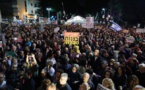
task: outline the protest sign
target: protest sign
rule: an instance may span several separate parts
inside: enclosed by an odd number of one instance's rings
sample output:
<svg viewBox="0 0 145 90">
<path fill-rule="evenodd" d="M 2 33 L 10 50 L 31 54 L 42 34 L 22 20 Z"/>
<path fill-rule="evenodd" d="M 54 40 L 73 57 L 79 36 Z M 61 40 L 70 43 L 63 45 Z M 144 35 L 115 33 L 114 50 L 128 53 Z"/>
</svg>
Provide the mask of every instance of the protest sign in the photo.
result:
<svg viewBox="0 0 145 90">
<path fill-rule="evenodd" d="M 12 25 L 13 26 L 17 26 L 17 23 L 13 22 Z"/>
<path fill-rule="evenodd" d="M 145 29 L 138 28 L 137 30 L 136 28 L 136 33 L 145 33 Z"/>
<path fill-rule="evenodd" d="M 111 90 L 107 88 L 100 84 L 97 85 L 97 90 Z"/>
<path fill-rule="evenodd" d="M 57 23 L 56 19 L 55 21 L 54 19 L 52 22 L 53 25 L 56 25 Z"/>
<path fill-rule="evenodd" d="M 94 28 L 94 17 L 86 17 L 86 24 L 87 28 Z"/>
<path fill-rule="evenodd" d="M 82 24 L 82 27 L 85 28 L 94 28 L 94 17 L 86 17 L 86 23 Z"/>
<path fill-rule="evenodd" d="M 60 27 L 56 27 L 55 29 L 54 27 L 54 32 L 57 33 L 60 29 Z"/>
<path fill-rule="evenodd" d="M 79 33 L 77 32 L 65 32 L 64 35 L 64 40 L 65 44 L 72 44 L 70 45 L 74 44 L 72 45 L 78 45 L 79 43 Z"/>
<path fill-rule="evenodd" d="M 134 43 L 135 39 L 133 36 L 129 36 L 131 37 L 126 37 L 126 42 L 130 43 Z"/>
<path fill-rule="evenodd" d="M 2 41 L 0 41 L 0 49 L 2 46 Z"/>
</svg>

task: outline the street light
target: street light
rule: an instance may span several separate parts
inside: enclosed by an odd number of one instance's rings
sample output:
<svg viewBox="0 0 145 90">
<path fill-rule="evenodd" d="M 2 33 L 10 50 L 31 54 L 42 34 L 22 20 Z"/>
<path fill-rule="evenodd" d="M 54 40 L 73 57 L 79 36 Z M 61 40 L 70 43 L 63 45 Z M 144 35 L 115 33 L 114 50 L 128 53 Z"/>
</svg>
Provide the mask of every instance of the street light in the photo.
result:
<svg viewBox="0 0 145 90">
<path fill-rule="evenodd" d="M 102 13 L 104 13 L 102 17 L 104 20 L 105 16 L 105 8 L 102 8 Z"/>
<path fill-rule="evenodd" d="M 48 18 L 50 18 L 50 11 L 53 9 L 49 8 L 46 8 L 46 9 L 48 12 Z"/>
<path fill-rule="evenodd" d="M 102 8 L 103 11 L 105 11 L 105 8 Z"/>
</svg>

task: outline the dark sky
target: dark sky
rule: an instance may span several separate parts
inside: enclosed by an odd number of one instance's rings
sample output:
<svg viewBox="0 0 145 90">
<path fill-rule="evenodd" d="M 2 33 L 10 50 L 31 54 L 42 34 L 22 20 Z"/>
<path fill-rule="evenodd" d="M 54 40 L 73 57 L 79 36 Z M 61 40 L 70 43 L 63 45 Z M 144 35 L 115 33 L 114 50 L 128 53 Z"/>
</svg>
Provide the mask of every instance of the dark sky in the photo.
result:
<svg viewBox="0 0 145 90">
<path fill-rule="evenodd" d="M 65 3 L 64 4 L 64 8 L 67 14 L 70 13 L 81 15 L 84 15 L 88 13 L 92 13 L 94 14 L 98 11 L 100 11 L 102 7 L 107 7 L 108 3 L 109 0 L 40 0 L 42 1 L 43 11 L 45 11 L 45 8 L 49 6 L 55 8 L 56 11 L 62 10 L 62 6 L 61 2 Z"/>
<path fill-rule="evenodd" d="M 113 14 L 114 13 L 119 13 L 114 11 L 118 11 L 121 10 L 121 15 L 122 13 L 121 19 L 126 21 L 135 22 L 141 21 L 141 20 L 145 22 L 145 0 L 41 0 L 41 4 L 43 13 L 44 16 L 48 16 L 47 15 L 46 7 L 52 7 L 54 11 L 50 13 L 52 14 L 50 15 L 56 15 L 57 10 L 58 11 L 62 11 L 63 10 L 61 1 L 62 2 L 64 3 L 64 8 L 66 12 L 66 13 L 70 15 L 70 13 L 72 14 L 84 16 L 85 18 L 86 14 L 91 14 L 96 15 L 97 11 L 98 12 L 100 13 L 102 8 L 108 8 L 110 5 L 111 1 L 113 2 L 112 7 L 115 9 L 112 9 Z M 117 16 L 117 14 L 114 15 Z"/>
</svg>

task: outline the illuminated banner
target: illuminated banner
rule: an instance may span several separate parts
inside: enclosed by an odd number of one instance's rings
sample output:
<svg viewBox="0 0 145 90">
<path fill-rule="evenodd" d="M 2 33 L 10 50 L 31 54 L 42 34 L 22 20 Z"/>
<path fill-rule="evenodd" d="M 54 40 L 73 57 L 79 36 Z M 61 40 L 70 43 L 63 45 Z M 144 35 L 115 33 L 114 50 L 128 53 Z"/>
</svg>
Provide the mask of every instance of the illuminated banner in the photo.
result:
<svg viewBox="0 0 145 90">
<path fill-rule="evenodd" d="M 89 28 L 94 28 L 94 17 L 86 17 L 86 27 Z"/>
<path fill-rule="evenodd" d="M 136 28 L 136 33 L 145 33 L 145 29 L 138 28 L 137 30 Z"/>
<path fill-rule="evenodd" d="M 74 44 L 72 45 L 78 45 L 79 43 L 79 33 L 77 32 L 65 32 L 64 35 L 64 40 L 65 44 L 72 44 L 70 45 Z"/>
<path fill-rule="evenodd" d="M 84 28 L 94 28 L 94 17 L 86 17 L 86 23 L 83 23 L 82 26 Z"/>
</svg>

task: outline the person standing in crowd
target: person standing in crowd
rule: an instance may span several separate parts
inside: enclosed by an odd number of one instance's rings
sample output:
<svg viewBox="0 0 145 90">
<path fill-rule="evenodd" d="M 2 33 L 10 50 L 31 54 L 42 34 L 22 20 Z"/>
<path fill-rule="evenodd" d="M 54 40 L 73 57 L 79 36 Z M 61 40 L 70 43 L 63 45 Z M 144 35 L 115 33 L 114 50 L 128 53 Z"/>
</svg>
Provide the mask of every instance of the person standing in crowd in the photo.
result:
<svg viewBox="0 0 145 90">
<path fill-rule="evenodd" d="M 111 90 L 115 90 L 114 81 L 113 83 L 112 79 L 108 78 L 104 78 L 102 82 L 102 85 L 107 88 Z M 117 90 L 119 90 L 118 88 Z"/>
<path fill-rule="evenodd" d="M 79 83 L 81 79 L 81 76 L 78 70 L 79 69 L 75 63 L 72 67 L 72 69 L 70 73 L 69 74 L 69 81 L 68 79 L 70 86 L 71 86 L 73 90 L 75 90 L 79 88 Z"/>
<path fill-rule="evenodd" d="M 36 87 L 34 79 L 33 79 L 31 71 L 29 70 L 30 71 L 26 71 L 24 75 L 24 79 L 25 78 L 23 82 L 24 83 L 23 86 L 23 90 L 36 90 Z"/>
<path fill-rule="evenodd" d="M 53 65 L 51 61 L 49 61 L 48 63 L 47 61 L 46 67 L 43 69 L 42 69 L 45 73 L 46 71 L 47 78 L 50 78 L 51 82 L 53 79 L 53 77 L 55 73 L 55 70 L 52 65 Z"/>
<path fill-rule="evenodd" d="M 56 85 L 52 83 L 53 84 L 48 85 L 46 89 L 47 90 L 57 90 Z"/>
<path fill-rule="evenodd" d="M 89 73 L 84 73 L 83 76 L 83 83 L 88 83 L 88 84 L 90 88 L 90 90 L 94 90 L 94 86 L 95 87 L 93 83 L 90 79 L 90 77 Z"/>
<path fill-rule="evenodd" d="M 135 75 L 131 75 L 128 79 L 128 81 L 126 85 L 123 89 L 124 90 L 133 90 L 134 87 L 139 84 L 139 80 L 137 76 Z"/>
<path fill-rule="evenodd" d="M 140 34 L 135 32 L 133 28 L 129 29 L 128 35 L 121 31 L 115 32 L 111 30 L 104 25 L 100 25 L 101 28 L 94 29 L 94 28 L 90 29 L 86 29 L 81 27 L 81 25 L 47 25 L 49 24 L 43 25 L 45 30 L 40 30 L 39 26 L 42 26 L 38 23 L 37 25 L 36 23 L 32 24 L 28 23 L 20 26 L 16 26 L 8 25 L 3 32 L 5 36 L 6 40 L 2 47 L 2 51 L 0 51 L 0 71 L 3 75 L 0 74 L 0 85 L 2 88 L 5 83 L 7 88 L 13 90 L 13 89 L 26 90 L 35 90 L 39 87 L 45 90 L 56 90 L 56 86 L 60 90 L 79 90 L 77 89 L 84 90 L 96 90 L 98 83 L 102 82 L 106 78 L 110 78 L 105 81 L 103 85 L 108 88 L 114 90 L 114 86 L 118 90 L 122 88 L 124 90 L 138 89 L 138 87 L 133 88 L 136 84 L 141 85 L 145 88 L 145 82 L 144 84 L 145 76 L 145 59 L 144 61 L 145 53 L 145 49 L 144 38 L 139 38 L 145 36 L 145 33 Z M 65 31 L 70 32 L 80 32 L 79 41 L 80 43 L 77 45 L 65 45 L 64 34 Z M 136 40 L 133 42 L 128 42 L 127 38 L 125 38 L 129 35 L 133 36 Z M 45 83 L 42 81 L 48 79 L 56 85 Z M 54 32 L 55 27 L 59 27 L 59 32 Z M 36 31 L 35 33 L 31 33 L 34 28 Z M 14 32 L 16 32 L 19 34 L 14 35 Z M 13 40 L 16 36 L 17 40 Z M 137 76 L 129 76 L 134 74 Z M 95 27 L 99 27 L 96 24 Z M 14 29 L 17 28 L 17 31 Z M 5 76 L 5 79 L 2 77 Z M 126 78 L 129 77 L 129 79 Z"/>
<path fill-rule="evenodd" d="M 5 80 L 5 75 L 2 73 L 0 73 L 0 90 L 3 89 L 1 90 L 5 90 L 7 87 L 7 82 Z"/>
<path fill-rule="evenodd" d="M 41 85 L 37 90 L 46 90 L 46 89 L 51 83 L 52 82 L 48 79 L 44 79 Z"/>
<path fill-rule="evenodd" d="M 60 90 L 72 90 L 72 89 L 68 83 L 67 82 L 68 78 L 68 74 L 66 73 L 62 73 L 60 79 L 59 83 L 57 84 L 57 88 Z"/>
<path fill-rule="evenodd" d="M 139 80 L 139 84 L 145 87 L 145 84 L 143 80 L 145 80 L 145 64 L 144 63 L 140 63 L 142 64 L 139 64 L 139 68 L 136 72 L 135 74 L 138 78 Z"/>
<path fill-rule="evenodd" d="M 82 85 L 81 83 L 79 90 L 90 90 L 90 88 L 88 84 L 89 83 L 83 83 Z"/>
<path fill-rule="evenodd" d="M 127 80 L 127 76 L 125 72 L 125 69 L 122 67 L 118 67 L 118 69 L 114 76 L 113 80 L 115 84 L 116 89 L 119 90 L 120 87 L 124 88 L 126 84 Z"/>
<path fill-rule="evenodd" d="M 144 87 L 140 85 L 136 85 L 133 89 L 134 90 L 145 90 L 145 88 Z"/>
</svg>

